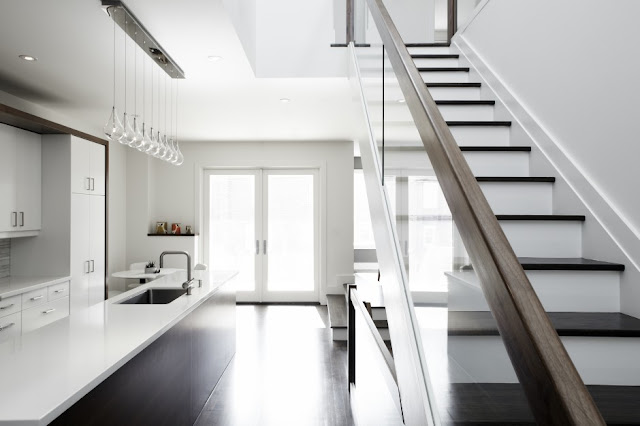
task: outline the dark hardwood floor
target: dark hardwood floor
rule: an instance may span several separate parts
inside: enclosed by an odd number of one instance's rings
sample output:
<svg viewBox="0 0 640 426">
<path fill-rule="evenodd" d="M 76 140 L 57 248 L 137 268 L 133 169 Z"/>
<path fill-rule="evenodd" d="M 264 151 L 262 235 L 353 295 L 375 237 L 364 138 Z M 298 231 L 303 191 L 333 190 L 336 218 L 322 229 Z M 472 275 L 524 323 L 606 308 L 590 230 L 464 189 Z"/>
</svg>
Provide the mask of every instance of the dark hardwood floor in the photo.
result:
<svg viewBox="0 0 640 426">
<path fill-rule="evenodd" d="M 347 356 L 345 343 L 333 343 L 327 323 L 327 311 L 325 306 L 242 305 L 237 307 L 237 349 L 235 357 L 222 377 L 196 424 L 200 426 L 219 425 L 239 426 L 258 425 L 353 425 L 347 388 Z"/>
</svg>

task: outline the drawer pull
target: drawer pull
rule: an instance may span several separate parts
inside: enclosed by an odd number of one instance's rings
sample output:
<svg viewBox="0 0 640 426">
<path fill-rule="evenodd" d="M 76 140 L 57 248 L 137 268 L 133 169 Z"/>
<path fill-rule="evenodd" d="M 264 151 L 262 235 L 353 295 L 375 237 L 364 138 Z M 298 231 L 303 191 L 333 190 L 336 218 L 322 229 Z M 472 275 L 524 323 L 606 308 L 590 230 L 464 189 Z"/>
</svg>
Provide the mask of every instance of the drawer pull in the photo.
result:
<svg viewBox="0 0 640 426">
<path fill-rule="evenodd" d="M 41 312 L 44 314 L 48 314 L 53 312 L 57 309 L 52 308 L 50 309 L 49 309 L 45 311 Z"/>
<path fill-rule="evenodd" d="M 5 310 L 10 308 L 14 306 L 15 304 L 12 303 L 12 304 L 5 306 L 0 307 L 0 310 Z"/>
<path fill-rule="evenodd" d="M 15 325 L 15 323 L 9 323 L 9 324 L 2 326 L 0 326 L 0 332 L 5 330 L 6 329 L 7 329 Z"/>
<path fill-rule="evenodd" d="M 62 289 L 57 289 L 59 290 L 55 290 L 54 293 L 59 294 L 57 293 L 62 293 L 66 290 Z"/>
<path fill-rule="evenodd" d="M 29 300 L 34 301 L 44 298 L 43 297 L 43 295 L 39 295 L 34 297 L 33 297 Z"/>
</svg>

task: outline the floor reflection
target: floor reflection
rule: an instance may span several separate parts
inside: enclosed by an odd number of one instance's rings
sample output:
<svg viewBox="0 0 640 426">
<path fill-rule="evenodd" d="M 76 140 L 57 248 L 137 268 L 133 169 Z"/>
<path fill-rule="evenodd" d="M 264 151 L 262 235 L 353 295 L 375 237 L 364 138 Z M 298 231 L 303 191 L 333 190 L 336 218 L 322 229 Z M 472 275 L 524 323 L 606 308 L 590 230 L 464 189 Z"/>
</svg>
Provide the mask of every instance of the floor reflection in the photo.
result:
<svg viewBox="0 0 640 426">
<path fill-rule="evenodd" d="M 277 305 L 242 305 L 237 307 L 237 348 L 236 355 L 204 409 L 196 425 L 352 425 L 346 373 L 347 364 L 346 345 L 331 341 L 330 331 L 326 326 L 326 307 Z"/>
</svg>

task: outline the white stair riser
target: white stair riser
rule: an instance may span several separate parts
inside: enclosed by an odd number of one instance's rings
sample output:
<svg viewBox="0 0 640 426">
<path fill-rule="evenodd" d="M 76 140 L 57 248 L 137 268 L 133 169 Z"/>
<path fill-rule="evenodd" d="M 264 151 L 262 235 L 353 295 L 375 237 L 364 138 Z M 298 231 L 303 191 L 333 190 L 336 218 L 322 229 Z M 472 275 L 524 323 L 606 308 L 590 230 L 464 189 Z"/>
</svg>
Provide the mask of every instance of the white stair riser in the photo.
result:
<svg viewBox="0 0 640 426">
<path fill-rule="evenodd" d="M 552 183 L 526 182 L 478 182 L 495 215 L 496 214 L 552 214 Z"/>
<path fill-rule="evenodd" d="M 428 89 L 431 95 L 434 100 L 480 100 L 480 87 L 429 87 Z"/>
<path fill-rule="evenodd" d="M 429 72 L 422 72 L 420 73 L 424 82 L 431 83 L 450 83 L 469 82 L 469 72 L 463 72 L 431 71 Z"/>
<path fill-rule="evenodd" d="M 582 257 L 582 222 L 574 221 L 499 221 L 502 228 L 517 256 L 522 257 L 559 257 L 572 258 Z"/>
<path fill-rule="evenodd" d="M 408 50 L 410 54 L 445 54 L 454 53 L 450 47 L 446 46 L 439 46 L 435 47 L 409 47 Z"/>
<path fill-rule="evenodd" d="M 490 121 L 494 119 L 494 106 L 490 105 L 438 105 L 440 111 L 445 120 L 452 121 Z"/>
<path fill-rule="evenodd" d="M 414 62 L 417 67 L 457 67 L 459 62 L 459 58 L 414 58 Z"/>
<path fill-rule="evenodd" d="M 510 141 L 510 128 L 505 126 L 452 126 L 450 129 L 458 145 L 463 146 L 508 146 Z"/>
<path fill-rule="evenodd" d="M 474 175 L 479 176 L 504 176 L 525 177 L 529 176 L 529 152 L 471 152 L 467 151 L 463 153 Z"/>
<path fill-rule="evenodd" d="M 620 312 L 620 273 L 613 271 L 526 271 L 527 276 L 546 312 Z M 488 311 L 489 309 L 476 276 L 472 273 L 473 277 L 463 282 L 455 278 L 448 277 L 449 289 L 449 310 L 454 311 Z"/>
<path fill-rule="evenodd" d="M 403 169 L 426 170 L 432 169 L 432 165 L 423 147 L 420 151 L 386 151 L 385 156 L 385 169 Z"/>
<path fill-rule="evenodd" d="M 640 365 L 637 361 L 637 355 L 640 351 L 640 338 L 596 337 L 565 336 L 561 339 L 585 384 L 640 386 Z M 476 383 L 517 383 L 517 378 L 509 359 L 501 338 L 497 336 L 449 336 L 448 343 L 449 354 L 456 362 Z M 470 378 L 459 375 L 451 381 L 468 382 Z"/>
<path fill-rule="evenodd" d="M 494 107 L 490 105 L 439 105 L 438 107 L 445 120 L 458 121 L 488 121 L 493 120 L 493 113 Z M 405 103 L 400 103 L 395 99 L 389 98 L 385 105 L 385 120 L 390 121 L 405 121 L 412 120 L 411 112 Z M 382 104 L 378 104 L 375 108 L 382 108 Z"/>
<path fill-rule="evenodd" d="M 332 341 L 348 341 L 348 330 L 345 328 L 336 328 L 332 330 Z M 380 328 L 378 330 L 382 339 L 386 341 L 390 340 L 390 336 L 388 328 Z"/>
<path fill-rule="evenodd" d="M 479 182 L 481 189 L 495 214 L 552 214 L 552 189 L 550 183 L 540 182 Z"/>
</svg>

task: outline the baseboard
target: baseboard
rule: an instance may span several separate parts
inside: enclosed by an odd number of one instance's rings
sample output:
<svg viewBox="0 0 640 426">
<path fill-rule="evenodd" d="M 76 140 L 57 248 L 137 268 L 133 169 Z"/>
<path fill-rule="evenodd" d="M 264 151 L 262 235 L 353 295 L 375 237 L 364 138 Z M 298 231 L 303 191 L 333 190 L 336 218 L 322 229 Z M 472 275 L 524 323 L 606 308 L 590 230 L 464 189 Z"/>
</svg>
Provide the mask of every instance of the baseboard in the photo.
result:
<svg viewBox="0 0 640 426">
<path fill-rule="evenodd" d="M 636 270 L 640 269 L 640 236 L 634 230 L 611 205 L 608 201 L 576 166 L 554 139 L 545 131 L 543 126 L 530 114 L 499 77 L 471 45 L 462 33 L 458 33 L 452 40 L 453 45 L 457 48 L 468 61 L 488 87 L 503 104 L 506 109 L 526 133 L 537 147 L 586 207 Z"/>
</svg>

